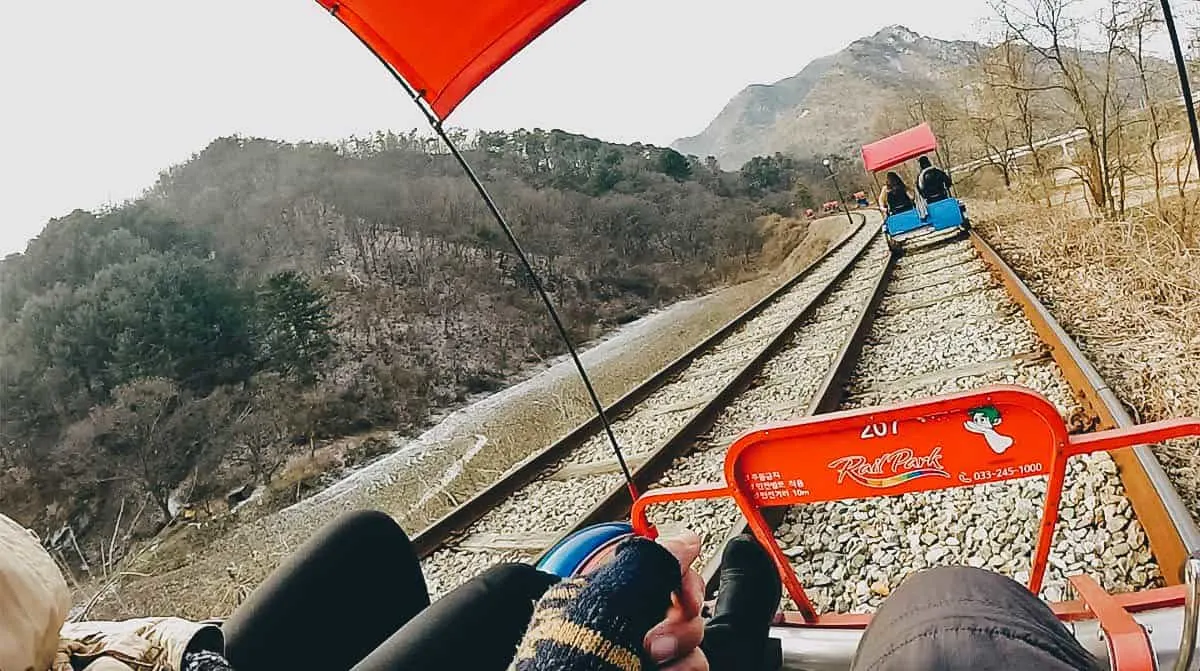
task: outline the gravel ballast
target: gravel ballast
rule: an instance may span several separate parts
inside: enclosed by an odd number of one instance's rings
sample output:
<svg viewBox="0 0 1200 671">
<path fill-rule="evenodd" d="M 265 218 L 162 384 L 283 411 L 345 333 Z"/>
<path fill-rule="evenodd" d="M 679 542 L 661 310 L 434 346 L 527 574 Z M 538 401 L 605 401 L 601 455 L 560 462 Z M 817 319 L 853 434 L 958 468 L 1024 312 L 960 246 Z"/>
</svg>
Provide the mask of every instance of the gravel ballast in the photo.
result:
<svg viewBox="0 0 1200 671">
<path fill-rule="evenodd" d="M 963 564 L 987 568 L 1027 582 L 1047 480 L 1038 477 L 968 488 L 793 507 L 776 535 L 819 611 L 870 612 L 911 572 L 936 565 Z M 973 389 L 992 383 L 1016 383 L 1044 393 L 1066 418 L 1079 410 L 1058 367 L 1048 358 L 1031 325 L 991 275 L 981 271 L 973 246 L 965 240 L 904 255 L 850 381 L 845 409 Z M 1087 571 L 1111 591 L 1127 591 L 1159 584 L 1161 577 L 1143 530 L 1134 518 L 1114 463 L 1106 454 L 1071 459 L 1042 596 L 1053 601 L 1067 596 L 1066 575 Z M 999 361 L 1001 365 L 980 374 L 953 374 L 953 369 Z"/>
</svg>

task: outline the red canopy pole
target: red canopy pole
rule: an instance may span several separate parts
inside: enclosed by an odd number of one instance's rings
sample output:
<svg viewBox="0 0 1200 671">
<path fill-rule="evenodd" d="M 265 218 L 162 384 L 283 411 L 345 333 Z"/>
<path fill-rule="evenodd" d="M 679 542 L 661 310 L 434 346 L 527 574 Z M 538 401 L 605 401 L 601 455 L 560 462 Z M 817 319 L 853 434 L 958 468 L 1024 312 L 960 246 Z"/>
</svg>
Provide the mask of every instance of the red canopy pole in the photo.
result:
<svg viewBox="0 0 1200 671">
<path fill-rule="evenodd" d="M 1178 76 L 1187 114 L 1193 151 L 1198 168 L 1200 168 L 1200 129 L 1198 125 L 1195 108 L 1195 103 L 1193 99 L 1185 60 L 1184 60 L 1169 0 L 1161 0 L 1165 23 L 1167 28 L 1172 45 L 1174 58 L 1177 68 Z"/>
<path fill-rule="evenodd" d="M 387 70 L 409 95 L 417 107 L 422 111 L 431 127 L 445 144 L 480 196 L 512 247 L 526 271 L 566 346 L 604 429 L 626 481 L 632 500 L 636 501 L 639 493 L 605 410 L 594 388 L 571 339 L 539 277 L 495 201 L 458 148 L 445 131 L 443 120 L 437 115 L 429 104 L 379 52 L 337 14 L 339 5 L 335 4 L 329 8 L 330 13 L 350 31 Z"/>
</svg>

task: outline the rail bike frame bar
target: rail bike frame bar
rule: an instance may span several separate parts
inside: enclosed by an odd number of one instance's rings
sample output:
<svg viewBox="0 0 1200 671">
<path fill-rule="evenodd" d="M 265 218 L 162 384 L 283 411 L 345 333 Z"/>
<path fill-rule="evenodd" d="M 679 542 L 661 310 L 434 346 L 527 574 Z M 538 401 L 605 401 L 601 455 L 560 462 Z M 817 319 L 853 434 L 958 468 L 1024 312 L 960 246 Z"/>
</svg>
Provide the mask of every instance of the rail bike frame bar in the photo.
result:
<svg viewBox="0 0 1200 671">
<path fill-rule="evenodd" d="M 788 621 L 771 626 L 770 636 L 779 641 L 782 654 L 782 668 L 789 671 L 849 671 L 866 625 L 855 627 L 808 627 Z M 1139 606 L 1124 600 L 1120 601 L 1148 637 L 1157 665 L 1143 668 L 1164 671 L 1190 671 L 1184 651 L 1189 649 L 1180 644 L 1187 641 L 1185 616 L 1176 594 L 1183 586 L 1136 593 L 1146 604 Z M 1085 619 L 1064 620 L 1064 624 L 1081 644 L 1086 649 L 1100 661 L 1102 667 L 1124 671 L 1132 666 L 1117 666 L 1100 622 L 1090 612 L 1084 614 Z"/>
<path fill-rule="evenodd" d="M 866 615 L 818 614 L 762 513 L 763 508 L 896 495 L 963 487 L 1041 476 L 1049 478 L 1027 587 L 1036 594 L 1041 589 L 1059 511 L 1068 458 L 1200 434 L 1200 419 L 1177 419 L 1072 436 L 1055 407 L 1040 394 L 1020 387 L 1006 385 L 889 406 L 826 414 L 756 429 L 744 434 L 729 447 L 724 466 L 725 483 L 650 490 L 635 501 L 631 514 L 635 533 L 652 538 L 658 534 L 646 515 L 649 506 L 670 502 L 728 497 L 734 499 L 755 536 L 769 552 L 799 613 L 785 614 L 779 624 L 811 630 L 862 630 L 870 620 Z M 1154 617 L 1180 619 L 1188 588 L 1179 586 L 1127 595 L 1109 595 L 1091 577 L 1069 577 L 1079 601 L 1051 605 L 1063 621 L 1097 621 L 1114 669 L 1130 671 L 1153 670 L 1156 645 L 1136 613 L 1168 612 Z M 1181 621 L 1174 632 L 1185 629 Z M 1160 630 L 1173 628 L 1157 623 Z"/>
</svg>

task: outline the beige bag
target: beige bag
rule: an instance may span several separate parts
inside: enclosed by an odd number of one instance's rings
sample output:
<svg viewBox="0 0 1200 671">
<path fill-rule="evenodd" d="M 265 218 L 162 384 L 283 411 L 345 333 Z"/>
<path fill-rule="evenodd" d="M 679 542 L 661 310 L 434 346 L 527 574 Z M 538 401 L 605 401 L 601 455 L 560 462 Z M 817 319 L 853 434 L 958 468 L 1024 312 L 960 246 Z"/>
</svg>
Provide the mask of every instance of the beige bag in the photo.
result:
<svg viewBox="0 0 1200 671">
<path fill-rule="evenodd" d="M 4 515 L 0 515 L 0 671 L 47 671 L 53 663 L 59 640 L 59 632 L 67 617 L 71 603 L 69 589 L 55 562 L 32 533 Z"/>
</svg>

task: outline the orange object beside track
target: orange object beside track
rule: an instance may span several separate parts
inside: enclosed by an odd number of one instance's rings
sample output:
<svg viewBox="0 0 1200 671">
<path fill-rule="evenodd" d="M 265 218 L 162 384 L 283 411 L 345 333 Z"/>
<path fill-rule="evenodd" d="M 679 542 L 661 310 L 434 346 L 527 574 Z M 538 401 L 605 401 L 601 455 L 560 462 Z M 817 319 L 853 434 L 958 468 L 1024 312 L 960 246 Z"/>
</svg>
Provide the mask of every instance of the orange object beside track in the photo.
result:
<svg viewBox="0 0 1200 671">
<path fill-rule="evenodd" d="M 438 118 L 444 120 L 473 90 L 513 56 L 580 4 L 583 0 L 432 0 L 400 2 L 393 0 L 317 0 L 403 77 L 429 105 Z"/>
</svg>

